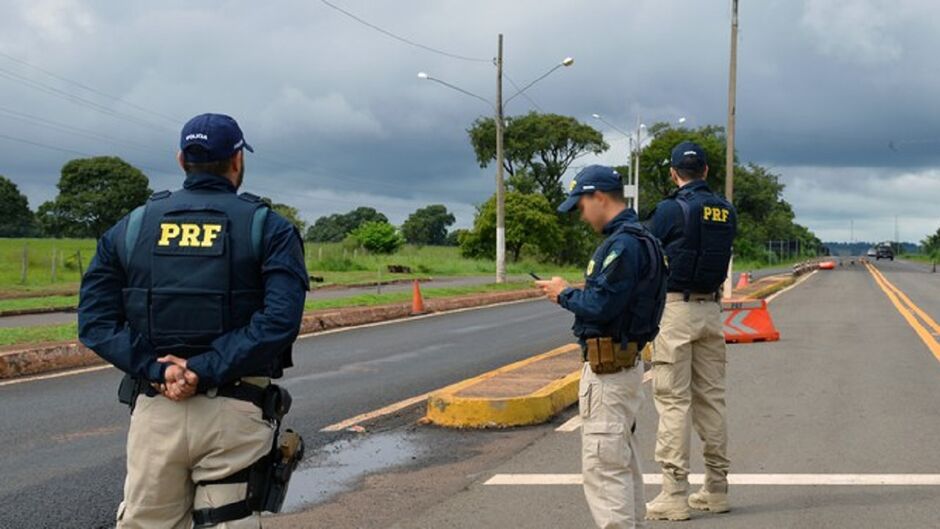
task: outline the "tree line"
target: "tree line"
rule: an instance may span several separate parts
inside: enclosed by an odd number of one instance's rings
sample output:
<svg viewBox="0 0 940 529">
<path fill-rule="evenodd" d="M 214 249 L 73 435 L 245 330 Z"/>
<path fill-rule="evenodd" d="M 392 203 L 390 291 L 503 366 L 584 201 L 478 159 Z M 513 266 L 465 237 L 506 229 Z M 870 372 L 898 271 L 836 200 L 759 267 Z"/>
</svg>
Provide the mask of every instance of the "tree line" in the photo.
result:
<svg viewBox="0 0 940 529">
<path fill-rule="evenodd" d="M 63 166 L 57 186 L 58 194 L 54 199 L 41 204 L 34 213 L 29 207 L 28 199 L 10 179 L 0 175 L 0 237 L 42 237 L 97 238 L 129 212 L 146 201 L 152 193 L 148 178 L 142 171 L 119 158 L 106 156 L 71 160 Z M 400 228 L 391 225 L 385 215 L 370 207 L 361 207 L 346 213 L 320 217 L 310 226 L 303 220 L 297 208 L 265 197 L 263 201 L 297 227 L 306 240 L 316 242 L 340 242 L 350 239 L 371 251 L 390 253 L 405 243 L 420 245 L 456 245 L 456 236 L 447 229 L 457 221 L 444 205 L 437 204 L 419 208 L 408 217 Z"/>
<path fill-rule="evenodd" d="M 600 131 L 571 117 L 533 112 L 525 115 L 508 118 L 504 134 L 505 170 L 508 175 L 506 199 L 506 243 L 508 256 L 518 260 L 524 252 L 539 258 L 566 263 L 579 263 L 588 259 L 598 239 L 575 215 L 559 215 L 554 210 L 566 198 L 561 179 L 567 171 L 579 169 L 573 164 L 586 154 L 600 154 L 610 148 Z M 735 255 L 746 260 L 764 260 L 769 257 L 766 242 L 770 240 L 798 240 L 807 254 L 821 251 L 821 241 L 807 228 L 797 223 L 791 205 L 782 198 L 784 187 L 778 174 L 755 163 L 741 164 L 736 159 L 734 169 L 735 180 L 734 203 L 739 213 L 739 233 L 735 243 Z M 642 220 L 648 218 L 657 203 L 676 191 L 669 175 L 669 159 L 674 146 L 684 141 L 694 141 L 704 148 L 709 161 L 708 185 L 714 190 L 723 195 L 725 176 L 725 133 L 722 127 L 706 126 L 693 129 L 658 123 L 648 128 L 651 139 L 643 148 L 640 155 L 639 215 Z M 495 252 L 495 196 L 478 207 L 472 230 L 460 234 L 460 245 L 464 256 L 492 258 Z M 492 118 L 484 117 L 475 121 L 467 131 L 481 169 L 495 162 L 495 125 Z M 625 165 L 616 169 L 625 176 L 630 169 Z"/>
</svg>

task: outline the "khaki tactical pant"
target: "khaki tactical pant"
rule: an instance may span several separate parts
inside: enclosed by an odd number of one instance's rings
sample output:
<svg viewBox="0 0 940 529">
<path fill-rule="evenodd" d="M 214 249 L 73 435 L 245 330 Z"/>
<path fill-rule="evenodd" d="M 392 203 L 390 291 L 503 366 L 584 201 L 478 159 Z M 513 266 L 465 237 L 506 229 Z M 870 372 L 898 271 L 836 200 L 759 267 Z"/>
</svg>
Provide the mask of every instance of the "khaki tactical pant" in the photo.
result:
<svg viewBox="0 0 940 529">
<path fill-rule="evenodd" d="M 611 374 L 596 375 L 585 361 L 582 370 L 579 391 L 579 407 L 582 420 L 582 469 L 585 495 L 595 523 L 600 529 L 629 529 L 645 527 L 645 505 L 642 473 L 638 456 L 636 442 L 631 430 L 643 400 L 642 365 Z"/>
<path fill-rule="evenodd" d="M 245 498 L 247 485 L 243 483 L 196 486 L 197 482 L 221 479 L 245 468 L 270 451 L 274 435 L 274 426 L 262 419 L 261 409 L 249 402 L 223 397 L 211 398 L 200 394 L 181 402 L 175 402 L 158 395 L 154 397 L 139 396 L 131 419 L 127 447 L 127 473 L 123 499 L 117 514 L 117 529 L 187 529 L 192 527 L 192 510 L 208 507 L 219 507 Z M 220 529 L 260 528 L 260 515 L 256 515 L 214 526 Z"/>
<path fill-rule="evenodd" d="M 655 460 L 661 464 L 664 476 L 664 490 L 671 492 L 683 492 L 669 487 L 683 486 L 690 471 L 690 422 L 704 443 L 705 485 L 710 492 L 726 492 L 728 470 L 725 389 L 726 349 L 722 325 L 720 304 L 713 301 L 679 301 L 667 301 L 661 324 L 661 330 L 655 342 L 652 354 L 653 390 L 655 405 L 659 415 Z"/>
</svg>

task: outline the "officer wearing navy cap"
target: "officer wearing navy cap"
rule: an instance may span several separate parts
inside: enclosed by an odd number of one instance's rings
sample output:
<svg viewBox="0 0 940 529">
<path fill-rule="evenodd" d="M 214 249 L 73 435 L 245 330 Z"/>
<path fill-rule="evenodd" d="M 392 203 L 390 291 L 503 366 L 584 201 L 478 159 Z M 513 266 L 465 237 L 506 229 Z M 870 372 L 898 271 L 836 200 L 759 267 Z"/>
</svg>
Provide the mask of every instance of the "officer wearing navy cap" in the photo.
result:
<svg viewBox="0 0 940 529">
<path fill-rule="evenodd" d="M 720 290 L 727 276 L 733 241 L 736 233 L 736 212 L 730 203 L 710 190 L 705 180 L 708 174 L 707 158 L 700 146 L 686 141 L 675 147 L 671 156 L 671 178 L 679 189 L 656 207 L 648 223 L 649 230 L 662 241 L 670 264 L 667 300 L 660 331 L 652 350 L 653 396 L 659 419 L 655 458 L 662 468 L 663 478 L 661 493 L 647 505 L 647 518 L 659 520 L 688 520 L 690 508 L 714 512 L 729 511 L 727 475 L 728 471 L 725 384 L 726 351 L 721 318 Z M 689 496 L 690 425 L 702 440 L 706 473 L 704 487 Z"/>
<path fill-rule="evenodd" d="M 182 128 L 178 161 L 186 175 L 182 190 L 159 192 L 112 227 L 98 241 L 97 252 L 82 280 L 78 316 L 80 341 L 126 374 L 119 393 L 122 401 L 131 406 L 124 499 L 117 513 L 117 528 L 132 528 L 259 527 L 258 511 L 271 507 L 259 502 L 270 483 L 247 482 L 268 462 L 281 417 L 289 404 L 289 396 L 270 381 L 291 366 L 291 346 L 298 333 L 308 284 L 301 237 L 295 227 L 252 194 L 236 194 L 245 174 L 244 150 L 252 151 L 234 118 L 219 114 L 203 114 L 193 118 Z"/>
<path fill-rule="evenodd" d="M 584 288 L 572 288 L 560 277 L 536 282 L 549 299 L 575 315 L 574 333 L 582 347 L 584 362 L 580 383 L 579 409 L 582 420 L 582 466 L 584 490 L 595 523 L 602 529 L 625 529 L 643 526 L 645 510 L 642 473 L 634 435 L 635 421 L 643 400 L 642 380 L 643 372 L 639 352 L 656 336 L 665 298 L 666 263 L 659 242 L 639 223 L 636 213 L 625 204 L 621 179 L 616 171 L 607 166 L 593 165 L 580 171 L 571 184 L 570 193 L 558 210 L 564 214 L 579 208 L 582 220 L 607 237 L 595 251 L 586 269 Z"/>
</svg>

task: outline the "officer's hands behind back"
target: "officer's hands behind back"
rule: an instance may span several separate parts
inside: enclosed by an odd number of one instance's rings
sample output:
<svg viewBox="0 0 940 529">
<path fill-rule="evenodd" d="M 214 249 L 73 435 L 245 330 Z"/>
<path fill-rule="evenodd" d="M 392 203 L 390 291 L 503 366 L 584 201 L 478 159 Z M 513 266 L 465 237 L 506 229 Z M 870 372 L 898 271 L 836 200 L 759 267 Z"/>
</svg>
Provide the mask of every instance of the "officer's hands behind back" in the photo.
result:
<svg viewBox="0 0 940 529">
<path fill-rule="evenodd" d="M 186 360 L 172 355 L 167 355 L 157 359 L 158 362 L 170 364 L 165 371 L 164 378 L 164 383 L 158 388 L 165 397 L 171 400 L 178 401 L 182 401 L 195 395 L 197 388 L 199 379 L 196 373 L 187 369 Z"/>
</svg>

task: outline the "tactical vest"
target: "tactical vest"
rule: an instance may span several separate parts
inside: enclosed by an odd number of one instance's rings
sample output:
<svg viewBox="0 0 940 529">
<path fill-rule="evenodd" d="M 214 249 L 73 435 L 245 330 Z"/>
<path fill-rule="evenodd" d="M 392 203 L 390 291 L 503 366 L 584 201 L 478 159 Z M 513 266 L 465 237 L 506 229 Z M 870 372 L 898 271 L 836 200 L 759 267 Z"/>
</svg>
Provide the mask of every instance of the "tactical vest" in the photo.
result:
<svg viewBox="0 0 940 529">
<path fill-rule="evenodd" d="M 655 338 L 658 334 L 660 321 L 665 307 L 666 289 L 666 279 L 669 272 L 660 242 L 647 230 L 641 225 L 627 222 L 620 225 L 599 248 L 595 256 L 595 261 L 604 258 L 614 237 L 619 234 L 626 233 L 638 240 L 646 252 L 648 261 L 648 269 L 646 274 L 638 278 L 638 283 L 634 285 L 624 313 L 610 320 L 601 329 L 576 317 L 575 334 L 582 338 L 601 336 L 609 336 L 623 342 L 638 342 L 641 347 Z M 597 279 L 592 275 L 586 278 L 586 284 L 590 286 Z"/>
<path fill-rule="evenodd" d="M 736 231 L 736 211 L 728 201 L 709 190 L 680 189 L 674 197 L 681 208 L 684 220 L 683 236 L 680 242 L 668 245 L 670 276 L 670 290 L 694 293 L 713 293 L 718 291 L 726 279 Z"/>
<path fill-rule="evenodd" d="M 261 273 L 261 238 L 268 209 L 255 195 L 183 189 L 173 192 L 166 191 L 154 194 L 148 202 L 129 215 L 123 239 L 117 245 L 117 252 L 127 276 L 127 288 L 122 290 L 127 323 L 151 342 L 158 353 L 169 353 L 187 357 L 206 351 L 218 336 L 248 324 L 252 315 L 263 308 L 264 289 Z"/>
</svg>

